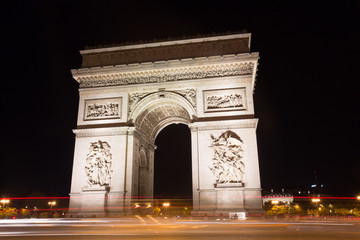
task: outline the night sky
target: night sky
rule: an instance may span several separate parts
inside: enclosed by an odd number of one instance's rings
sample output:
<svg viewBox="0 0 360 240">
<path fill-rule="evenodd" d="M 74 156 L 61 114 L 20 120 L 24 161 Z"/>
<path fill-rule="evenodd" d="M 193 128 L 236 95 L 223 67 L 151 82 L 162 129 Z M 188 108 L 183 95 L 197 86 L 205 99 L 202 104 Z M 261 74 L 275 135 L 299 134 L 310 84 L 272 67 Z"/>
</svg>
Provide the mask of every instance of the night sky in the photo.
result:
<svg viewBox="0 0 360 240">
<path fill-rule="evenodd" d="M 80 51 L 87 46 L 91 47 L 159 40 L 245 31 L 252 33 L 251 51 L 261 53 L 254 95 L 255 115 L 259 120 L 257 132 L 261 180 L 263 189 L 276 189 L 309 186 L 313 181 L 313 170 L 317 171 L 319 180 L 326 188 L 339 195 L 350 196 L 360 193 L 359 125 L 360 121 L 359 101 L 360 79 L 358 73 L 360 58 L 360 1 L 300 1 L 296 4 L 292 1 L 206 1 L 202 2 L 172 1 L 159 2 L 151 1 L 128 3 L 121 1 L 14 1 L 1 5 L 1 20 L 2 24 L 1 51 L 2 60 L 1 93 L 0 192 L 3 196 L 26 196 L 37 191 L 49 196 L 68 196 L 70 189 L 74 144 L 72 129 L 76 128 L 78 101 L 78 83 L 72 78 L 70 70 L 82 67 Z M 188 185 L 191 170 L 184 169 L 184 180 L 179 175 L 180 184 Z M 171 133 L 165 132 L 174 138 L 180 133 Z M 186 194 L 189 190 L 179 190 L 179 194 Z M 157 184 L 156 189 L 167 188 Z M 164 189 L 162 194 L 167 194 L 168 190 Z M 174 173 L 168 176 L 178 176 Z"/>
</svg>

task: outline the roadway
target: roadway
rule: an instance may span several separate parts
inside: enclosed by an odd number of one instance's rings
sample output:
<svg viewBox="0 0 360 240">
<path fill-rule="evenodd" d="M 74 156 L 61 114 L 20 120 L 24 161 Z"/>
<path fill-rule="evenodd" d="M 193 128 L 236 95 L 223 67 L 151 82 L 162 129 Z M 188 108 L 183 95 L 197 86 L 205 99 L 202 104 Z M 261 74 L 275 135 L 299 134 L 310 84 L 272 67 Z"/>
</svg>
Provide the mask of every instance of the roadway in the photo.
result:
<svg viewBox="0 0 360 240">
<path fill-rule="evenodd" d="M 18 219 L 0 220 L 0 240 L 6 239 L 39 240 L 53 240 L 58 239 L 62 240 L 83 239 L 89 240 L 102 239 L 108 240 L 113 239 L 169 239 L 174 240 L 197 239 L 209 240 L 222 239 L 230 240 L 235 239 L 239 240 L 272 239 L 284 240 L 293 239 L 329 240 L 336 239 L 347 240 L 360 239 L 360 221 L 318 221 L 314 220 L 284 221 L 278 220 L 274 221 L 266 220 L 222 220 L 188 219 L 174 218 L 170 219 L 160 218 L 154 218 L 151 216 L 137 216 L 133 218 L 105 219 Z"/>
</svg>

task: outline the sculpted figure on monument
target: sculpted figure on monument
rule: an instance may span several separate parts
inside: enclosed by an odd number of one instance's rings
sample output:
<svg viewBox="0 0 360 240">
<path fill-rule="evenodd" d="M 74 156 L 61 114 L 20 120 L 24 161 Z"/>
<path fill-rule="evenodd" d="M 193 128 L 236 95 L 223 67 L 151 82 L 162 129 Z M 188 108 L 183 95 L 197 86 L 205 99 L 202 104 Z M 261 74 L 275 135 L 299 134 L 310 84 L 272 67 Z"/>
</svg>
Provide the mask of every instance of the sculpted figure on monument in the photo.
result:
<svg viewBox="0 0 360 240">
<path fill-rule="evenodd" d="M 190 89 L 176 90 L 170 90 L 166 92 L 174 92 L 179 94 L 186 98 L 191 104 L 195 109 L 196 107 L 196 90 L 192 88 L 188 88 Z M 131 94 L 129 101 L 130 105 L 130 111 L 134 108 L 137 103 L 145 97 L 156 92 L 144 92 L 140 93 L 135 93 Z"/>
<path fill-rule="evenodd" d="M 87 108 L 87 112 L 86 117 L 100 117 L 113 116 L 117 116 L 119 112 L 119 105 L 118 103 L 114 103 L 98 104 L 94 103 L 96 104 L 88 105 Z"/>
<path fill-rule="evenodd" d="M 188 99 L 194 108 L 196 108 L 196 90 L 194 89 L 187 89 L 185 92 L 184 96 Z"/>
<path fill-rule="evenodd" d="M 209 96 L 207 99 L 208 109 L 225 108 L 239 107 L 243 107 L 242 96 L 239 94 L 229 94 L 231 95 L 215 96 Z"/>
<path fill-rule="evenodd" d="M 210 168 L 216 178 L 216 183 L 243 183 L 243 177 L 245 169 L 245 166 L 242 160 L 243 156 L 243 152 L 242 147 L 243 142 L 237 134 L 229 130 L 220 135 L 217 139 L 211 134 L 212 141 L 211 148 L 213 149 L 214 153 L 212 160 L 212 165 Z"/>
<path fill-rule="evenodd" d="M 92 142 L 89 149 L 89 153 L 87 155 L 85 169 L 88 180 L 87 181 L 89 187 L 100 186 L 109 186 L 110 184 L 112 169 L 111 171 L 112 155 L 110 152 L 111 146 L 106 142 L 99 141 L 95 142 Z"/>
</svg>

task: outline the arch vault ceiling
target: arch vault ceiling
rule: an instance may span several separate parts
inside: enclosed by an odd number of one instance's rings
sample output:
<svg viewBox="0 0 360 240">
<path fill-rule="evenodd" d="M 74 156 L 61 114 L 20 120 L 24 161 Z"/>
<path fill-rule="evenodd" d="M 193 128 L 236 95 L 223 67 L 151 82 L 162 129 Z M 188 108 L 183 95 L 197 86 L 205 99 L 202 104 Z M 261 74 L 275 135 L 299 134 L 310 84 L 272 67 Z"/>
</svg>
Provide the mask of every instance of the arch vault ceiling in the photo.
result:
<svg viewBox="0 0 360 240">
<path fill-rule="evenodd" d="M 135 122 L 135 126 L 144 134 L 151 140 L 155 139 L 157 133 L 170 121 L 176 122 L 176 120 L 183 122 L 190 122 L 190 117 L 187 111 L 182 107 L 178 105 L 174 104 L 162 104 L 149 109 L 144 110 L 136 119 Z"/>
</svg>

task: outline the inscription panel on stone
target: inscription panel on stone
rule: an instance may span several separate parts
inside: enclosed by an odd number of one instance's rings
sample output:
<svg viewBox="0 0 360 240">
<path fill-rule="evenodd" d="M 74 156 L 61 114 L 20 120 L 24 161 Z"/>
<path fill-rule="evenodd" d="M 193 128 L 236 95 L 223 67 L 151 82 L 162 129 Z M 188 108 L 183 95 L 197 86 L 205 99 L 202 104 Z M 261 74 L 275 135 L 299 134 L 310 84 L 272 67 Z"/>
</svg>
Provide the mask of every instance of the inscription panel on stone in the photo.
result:
<svg viewBox="0 0 360 240">
<path fill-rule="evenodd" d="M 204 104 L 204 112 L 208 112 L 229 111 L 246 110 L 246 103 L 245 88 L 231 88 L 233 89 L 210 90 L 203 90 Z"/>
<path fill-rule="evenodd" d="M 89 100 L 85 100 L 84 120 L 93 120 L 108 119 L 121 118 L 121 116 L 122 96 L 118 98 L 96 99 Z"/>
</svg>

